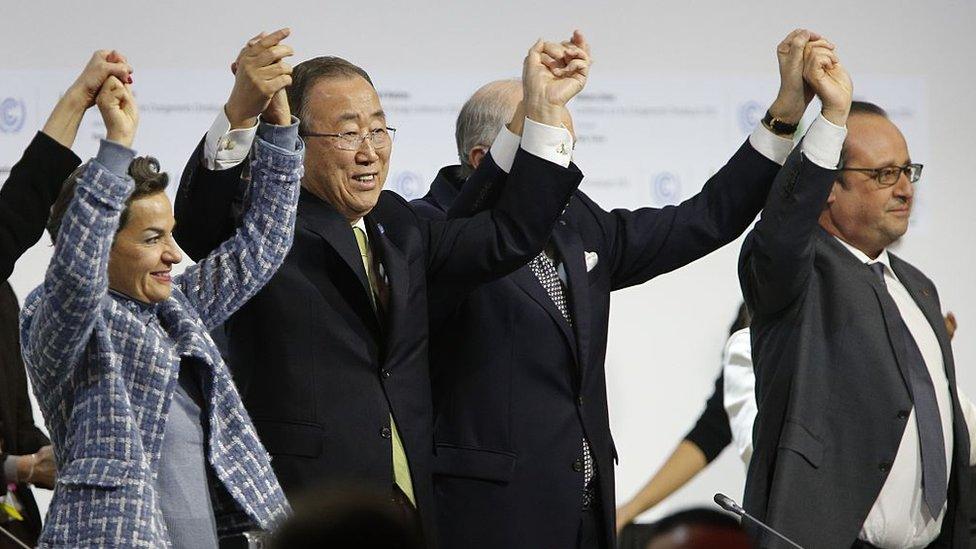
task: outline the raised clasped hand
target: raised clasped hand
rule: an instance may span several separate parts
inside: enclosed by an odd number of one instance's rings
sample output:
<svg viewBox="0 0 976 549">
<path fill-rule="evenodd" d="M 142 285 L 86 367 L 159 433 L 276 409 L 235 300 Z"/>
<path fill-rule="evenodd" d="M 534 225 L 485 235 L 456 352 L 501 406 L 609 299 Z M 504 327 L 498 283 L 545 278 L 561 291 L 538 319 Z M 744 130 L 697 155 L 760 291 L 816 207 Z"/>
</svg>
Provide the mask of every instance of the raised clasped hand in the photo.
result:
<svg viewBox="0 0 976 549">
<path fill-rule="evenodd" d="M 812 89 L 820 99 L 822 104 L 822 114 L 827 120 L 836 125 L 845 126 L 850 109 L 853 93 L 853 86 L 851 78 L 834 50 L 811 41 L 805 48 L 803 75 L 805 81 Z"/>
<path fill-rule="evenodd" d="M 293 55 L 292 47 L 280 43 L 291 34 L 289 28 L 283 28 L 268 34 L 263 32 L 251 38 L 242 49 L 231 67 L 235 77 L 235 83 L 224 109 L 232 128 L 249 127 L 254 125 L 257 116 L 263 113 L 270 123 L 287 124 L 290 120 L 290 110 L 283 90 L 291 84 L 292 67 L 284 59 Z"/>
<path fill-rule="evenodd" d="M 560 43 L 537 41 L 530 49 L 523 63 L 524 106 L 527 116 L 535 121 L 558 126 L 561 122 L 565 105 L 585 87 L 591 62 L 589 46 L 580 31 L 574 31 L 573 38 Z"/>
<path fill-rule="evenodd" d="M 129 84 L 124 84 L 114 76 L 109 76 L 102 86 L 96 98 L 96 102 L 106 127 L 106 139 L 119 143 L 127 147 L 131 147 L 137 129 L 139 116 L 137 107 Z"/>
</svg>

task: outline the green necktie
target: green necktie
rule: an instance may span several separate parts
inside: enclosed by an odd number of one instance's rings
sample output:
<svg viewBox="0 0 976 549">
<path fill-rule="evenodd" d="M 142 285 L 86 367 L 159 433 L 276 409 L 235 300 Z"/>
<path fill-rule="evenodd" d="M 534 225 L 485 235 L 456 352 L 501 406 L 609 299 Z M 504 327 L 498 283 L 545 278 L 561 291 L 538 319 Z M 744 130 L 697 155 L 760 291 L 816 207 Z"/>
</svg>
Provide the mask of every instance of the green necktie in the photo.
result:
<svg viewBox="0 0 976 549">
<path fill-rule="evenodd" d="M 413 505 L 416 506 L 409 466 L 400 435 L 392 415 L 390 415 L 390 422 L 392 437 L 393 471 L 395 483 L 404 493 Z M 362 228 L 353 226 L 353 229 L 370 286 L 370 296 L 372 305 L 376 310 L 375 281 L 375 274 L 371 266 L 366 235 Z"/>
</svg>

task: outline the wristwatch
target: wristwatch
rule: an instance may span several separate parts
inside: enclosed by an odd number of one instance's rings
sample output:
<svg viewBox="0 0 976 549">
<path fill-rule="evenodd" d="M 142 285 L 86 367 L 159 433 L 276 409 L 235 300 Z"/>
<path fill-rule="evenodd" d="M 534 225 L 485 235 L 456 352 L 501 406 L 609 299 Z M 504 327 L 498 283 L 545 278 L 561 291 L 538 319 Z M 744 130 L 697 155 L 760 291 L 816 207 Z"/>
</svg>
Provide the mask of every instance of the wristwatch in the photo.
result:
<svg viewBox="0 0 976 549">
<path fill-rule="evenodd" d="M 767 110 L 761 122 L 766 127 L 775 134 L 783 136 L 792 136 L 796 131 L 799 124 L 795 123 L 791 124 L 783 121 L 776 118 Z"/>
</svg>

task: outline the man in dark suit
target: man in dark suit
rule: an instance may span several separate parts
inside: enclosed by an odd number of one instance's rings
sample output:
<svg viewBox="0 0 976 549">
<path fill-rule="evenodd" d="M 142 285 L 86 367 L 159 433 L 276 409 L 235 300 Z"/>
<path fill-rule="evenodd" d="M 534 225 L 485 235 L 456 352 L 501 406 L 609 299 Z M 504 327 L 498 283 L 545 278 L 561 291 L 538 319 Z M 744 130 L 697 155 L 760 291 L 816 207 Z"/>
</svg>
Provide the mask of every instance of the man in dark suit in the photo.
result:
<svg viewBox="0 0 976 549">
<path fill-rule="evenodd" d="M 436 455 L 434 467 L 439 533 L 445 546 L 471 548 L 614 547 L 614 463 L 617 457 L 609 426 L 604 365 L 612 291 L 638 284 L 691 262 L 732 241 L 745 230 L 762 207 L 769 187 L 793 143 L 762 125 L 705 186 L 699 194 L 674 207 L 605 211 L 580 191 L 575 192 L 554 231 L 549 246 L 533 262 L 501 280 L 480 287 L 455 306 L 441 300 L 432 312 L 431 364 L 434 390 Z M 504 172 L 508 166 L 499 158 L 516 138 L 505 128 L 493 143 L 476 137 L 493 135 L 515 108 L 519 98 L 511 83 L 495 82 L 478 91 L 459 114 L 457 139 L 462 166 L 442 169 L 426 197 L 413 203 L 419 214 L 437 218 L 468 215 L 492 204 L 504 177 L 482 177 L 463 183 L 460 177 L 474 168 Z M 777 128 L 798 122 L 806 105 L 800 66 L 804 45 L 820 37 L 797 29 L 780 46 L 781 91 L 771 109 Z M 518 133 L 519 113 L 508 127 Z"/>
<path fill-rule="evenodd" d="M 935 285 L 917 269 L 885 249 L 906 232 L 921 165 L 912 163 L 904 137 L 878 106 L 862 103 L 851 105 L 852 85 L 834 53 L 816 46 L 807 52 L 803 76 L 824 104 L 822 112 L 777 177 L 759 222 L 743 244 L 739 274 L 746 301 L 753 313 L 752 342 L 756 376 L 758 413 L 753 436 L 755 449 L 749 469 L 745 494 L 745 509 L 805 547 L 969 547 L 966 493 L 969 485 L 970 441 L 958 398 L 952 352 Z M 762 545 L 783 548 L 786 544 L 767 536 Z"/>
<path fill-rule="evenodd" d="M 419 218 L 401 197 L 383 190 L 393 138 L 376 92 L 364 70 L 342 59 L 325 57 L 307 61 L 295 67 L 287 100 L 301 118 L 301 131 L 307 145 L 295 240 L 288 259 L 268 285 L 227 323 L 229 363 L 259 434 L 272 456 L 275 470 L 287 494 L 321 484 L 350 484 L 385 489 L 409 512 L 419 511 L 429 541 L 433 538 L 433 498 L 431 485 L 432 429 L 433 424 L 428 367 L 427 289 L 449 286 L 454 292 L 509 273 L 539 252 L 582 175 L 568 163 L 569 134 L 558 126 L 563 105 L 584 86 L 589 58 L 581 52 L 553 59 L 541 41 L 528 52 L 523 70 L 526 93 L 526 130 L 509 177 L 512 181 L 491 212 L 452 221 L 430 222 Z M 216 240 L 203 229 L 217 217 L 226 219 L 241 173 L 240 167 L 214 171 L 206 166 L 225 159 L 206 152 L 211 136 L 191 160 L 177 198 L 178 238 L 192 256 Z M 275 98 L 261 94 L 260 80 L 289 73 L 287 66 L 267 71 L 291 51 L 279 43 L 286 31 L 252 39 L 236 62 L 237 83 L 225 110 L 224 130 L 249 127 L 255 114 Z M 231 136 L 217 134 L 217 149 L 224 149 Z M 259 85 L 240 84 L 255 77 Z"/>
</svg>

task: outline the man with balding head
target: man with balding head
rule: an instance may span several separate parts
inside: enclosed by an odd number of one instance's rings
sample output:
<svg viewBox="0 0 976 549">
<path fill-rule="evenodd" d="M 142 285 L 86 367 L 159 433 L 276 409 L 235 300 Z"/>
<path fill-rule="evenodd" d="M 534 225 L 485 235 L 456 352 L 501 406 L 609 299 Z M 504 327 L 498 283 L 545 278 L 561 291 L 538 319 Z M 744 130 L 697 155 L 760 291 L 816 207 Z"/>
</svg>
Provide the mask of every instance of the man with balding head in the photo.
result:
<svg viewBox="0 0 976 549">
<path fill-rule="evenodd" d="M 759 211 L 774 177 L 793 143 L 761 125 L 697 195 L 674 207 L 605 211 L 581 191 L 574 192 L 545 250 L 528 265 L 501 280 L 484 285 L 459 302 L 431 293 L 431 366 L 435 415 L 434 483 L 440 536 L 447 548 L 614 548 L 614 463 L 617 457 L 609 427 L 604 361 L 607 350 L 610 292 L 642 283 L 698 259 L 740 236 Z M 470 215 L 494 204 L 507 184 L 504 176 L 521 125 L 516 88 L 504 80 L 480 88 L 462 108 L 457 125 L 458 156 L 463 164 L 442 169 L 426 197 L 412 203 L 417 211 L 432 218 Z M 798 122 L 806 105 L 799 65 L 805 44 L 820 37 L 801 29 L 789 35 L 781 62 L 781 92 L 770 110 L 776 128 Z M 478 171 L 462 186 L 461 175 L 475 166 Z M 566 43 L 586 47 L 578 35 Z"/>
<path fill-rule="evenodd" d="M 957 390 L 950 338 L 933 281 L 887 248 L 907 231 L 922 166 L 911 159 L 904 136 L 879 106 L 851 101 L 851 80 L 833 52 L 813 46 L 806 57 L 805 80 L 821 99 L 823 112 L 778 175 L 760 219 L 742 247 L 739 271 L 744 297 L 753 315 L 751 332 L 758 410 L 753 435 L 754 448 L 745 491 L 746 510 L 807 548 L 874 547 L 968 547 L 967 495 L 971 457 L 970 441 Z M 787 547 L 781 540 L 770 537 L 760 540 L 763 547 Z"/>
</svg>

